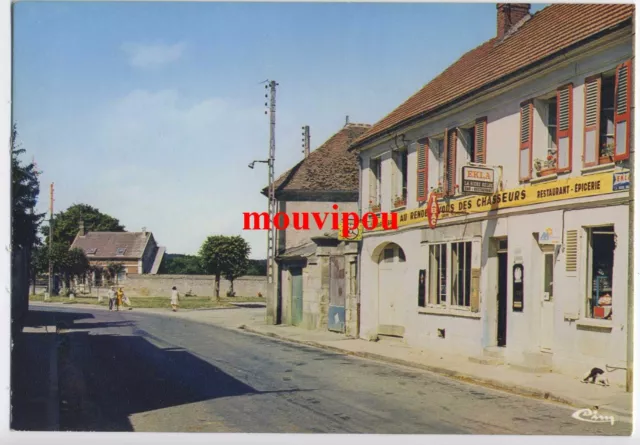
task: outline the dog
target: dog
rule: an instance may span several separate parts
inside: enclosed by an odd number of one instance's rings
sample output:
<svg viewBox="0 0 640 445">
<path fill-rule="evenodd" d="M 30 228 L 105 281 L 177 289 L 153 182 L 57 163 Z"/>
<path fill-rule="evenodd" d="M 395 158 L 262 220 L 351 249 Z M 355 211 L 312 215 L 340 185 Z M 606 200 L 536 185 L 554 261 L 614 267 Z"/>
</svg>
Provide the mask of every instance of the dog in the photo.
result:
<svg viewBox="0 0 640 445">
<path fill-rule="evenodd" d="M 608 375 L 607 371 L 597 367 L 593 367 L 590 372 L 586 374 L 582 380 L 583 383 L 601 384 L 603 386 L 610 386 L 609 382 Z"/>
</svg>

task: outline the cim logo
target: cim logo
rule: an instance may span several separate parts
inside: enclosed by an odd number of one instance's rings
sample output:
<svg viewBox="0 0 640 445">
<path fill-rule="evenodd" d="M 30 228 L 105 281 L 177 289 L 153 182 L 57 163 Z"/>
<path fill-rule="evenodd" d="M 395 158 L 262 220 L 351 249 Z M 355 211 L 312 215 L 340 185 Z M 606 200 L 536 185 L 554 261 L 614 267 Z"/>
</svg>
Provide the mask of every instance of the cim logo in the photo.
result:
<svg viewBox="0 0 640 445">
<path fill-rule="evenodd" d="M 609 423 L 613 426 L 615 422 L 614 416 L 607 416 L 598 414 L 597 407 L 594 410 L 586 408 L 577 411 L 572 414 L 572 417 L 577 420 L 592 423 Z"/>
</svg>

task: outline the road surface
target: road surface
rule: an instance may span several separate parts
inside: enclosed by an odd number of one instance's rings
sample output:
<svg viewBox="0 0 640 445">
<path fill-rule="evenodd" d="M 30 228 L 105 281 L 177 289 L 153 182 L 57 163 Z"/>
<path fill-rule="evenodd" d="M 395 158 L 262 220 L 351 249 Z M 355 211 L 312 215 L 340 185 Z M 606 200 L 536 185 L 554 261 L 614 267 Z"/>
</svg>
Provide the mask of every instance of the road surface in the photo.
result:
<svg viewBox="0 0 640 445">
<path fill-rule="evenodd" d="M 522 397 L 453 380 L 431 373 L 310 348 L 223 328 L 166 316 L 152 315 L 134 311 L 112 312 L 97 309 L 37 308 L 46 311 L 55 311 L 57 319 L 66 326 L 60 336 L 63 340 L 59 355 L 60 421 L 62 430 L 105 431 L 296 433 L 523 434 L 619 435 L 631 433 L 630 423 L 587 423 L 570 417 L 575 409 L 552 403 Z"/>
</svg>

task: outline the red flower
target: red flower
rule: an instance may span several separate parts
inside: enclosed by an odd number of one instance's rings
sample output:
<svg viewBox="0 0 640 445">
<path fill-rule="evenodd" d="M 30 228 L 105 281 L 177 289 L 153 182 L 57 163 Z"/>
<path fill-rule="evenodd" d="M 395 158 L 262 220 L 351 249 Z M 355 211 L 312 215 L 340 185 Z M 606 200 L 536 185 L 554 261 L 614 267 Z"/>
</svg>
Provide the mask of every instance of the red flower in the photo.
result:
<svg viewBox="0 0 640 445">
<path fill-rule="evenodd" d="M 553 158 L 553 156 L 549 155 L 547 156 L 547 160 L 552 160 Z"/>
</svg>

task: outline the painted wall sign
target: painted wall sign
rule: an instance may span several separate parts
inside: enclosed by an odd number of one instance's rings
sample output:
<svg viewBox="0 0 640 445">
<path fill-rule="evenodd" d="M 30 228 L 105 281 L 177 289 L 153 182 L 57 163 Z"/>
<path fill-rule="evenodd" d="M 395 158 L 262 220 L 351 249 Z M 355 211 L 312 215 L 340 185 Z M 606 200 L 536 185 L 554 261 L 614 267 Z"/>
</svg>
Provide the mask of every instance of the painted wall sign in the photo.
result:
<svg viewBox="0 0 640 445">
<path fill-rule="evenodd" d="M 426 208 L 426 212 L 428 221 L 430 228 L 434 229 L 437 225 L 437 221 L 440 214 L 440 211 L 437 198 L 435 194 L 431 193 L 428 200 Z"/>
<path fill-rule="evenodd" d="M 522 264 L 514 264 L 513 269 L 513 312 L 523 312 L 524 288 L 524 269 Z"/>
<path fill-rule="evenodd" d="M 576 198 L 593 196 L 625 191 L 626 189 L 614 189 L 614 175 L 610 172 L 581 177 L 577 177 L 526 186 L 494 193 L 490 195 L 464 196 L 452 199 L 447 202 L 439 200 L 440 219 L 459 217 L 461 213 L 468 214 L 482 213 L 490 211 L 564 200 Z M 426 206 L 421 208 L 398 212 L 398 227 L 429 222 Z M 381 223 L 373 230 L 364 229 L 365 232 L 383 230 Z"/>
<path fill-rule="evenodd" d="M 496 191 L 495 186 L 495 173 L 492 168 L 464 166 L 462 169 L 462 192 L 465 194 L 492 194 Z"/>
<path fill-rule="evenodd" d="M 630 186 L 630 171 L 622 171 L 620 172 L 613 172 L 613 190 L 615 191 L 628 190 Z"/>
</svg>

